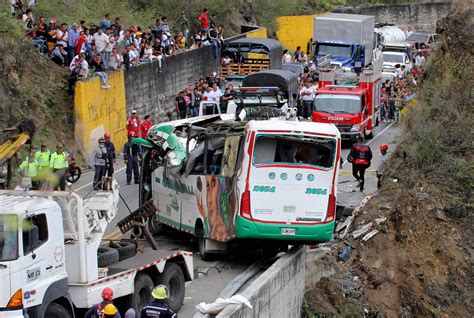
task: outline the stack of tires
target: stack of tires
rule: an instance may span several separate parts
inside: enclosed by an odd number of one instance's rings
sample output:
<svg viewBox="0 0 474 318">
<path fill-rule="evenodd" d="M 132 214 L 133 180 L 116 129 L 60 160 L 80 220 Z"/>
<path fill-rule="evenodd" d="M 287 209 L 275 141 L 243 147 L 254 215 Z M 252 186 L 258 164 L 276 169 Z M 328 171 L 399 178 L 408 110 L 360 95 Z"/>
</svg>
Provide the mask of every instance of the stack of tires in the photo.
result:
<svg viewBox="0 0 474 318">
<path fill-rule="evenodd" d="M 132 242 L 124 240 L 119 241 L 111 241 L 109 245 L 100 246 L 97 253 L 98 263 L 98 267 L 106 267 L 118 262 L 135 256 L 136 252 L 136 245 Z"/>
</svg>

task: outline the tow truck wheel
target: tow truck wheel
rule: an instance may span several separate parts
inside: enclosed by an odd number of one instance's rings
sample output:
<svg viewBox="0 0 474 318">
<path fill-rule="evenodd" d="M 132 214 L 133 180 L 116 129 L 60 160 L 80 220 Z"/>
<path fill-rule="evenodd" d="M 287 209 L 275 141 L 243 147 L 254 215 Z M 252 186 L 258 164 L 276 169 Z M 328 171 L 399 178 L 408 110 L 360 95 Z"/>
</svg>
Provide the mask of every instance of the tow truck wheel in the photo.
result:
<svg viewBox="0 0 474 318">
<path fill-rule="evenodd" d="M 45 317 L 52 318 L 72 318 L 71 314 L 67 309 L 60 305 L 56 303 L 51 303 L 47 308 L 45 312 Z"/>
<path fill-rule="evenodd" d="M 137 276 L 135 280 L 134 292 L 132 302 L 132 306 L 138 314 L 146 304 L 150 302 L 152 298 L 151 293 L 154 288 L 154 284 L 152 280 L 148 274 L 142 273 Z"/>
<path fill-rule="evenodd" d="M 180 309 L 183 304 L 185 293 L 185 280 L 183 272 L 181 268 L 178 264 L 172 263 L 167 264 L 163 273 L 160 277 L 160 284 L 168 285 L 169 293 L 167 301 L 170 307 L 176 312 Z"/>
</svg>

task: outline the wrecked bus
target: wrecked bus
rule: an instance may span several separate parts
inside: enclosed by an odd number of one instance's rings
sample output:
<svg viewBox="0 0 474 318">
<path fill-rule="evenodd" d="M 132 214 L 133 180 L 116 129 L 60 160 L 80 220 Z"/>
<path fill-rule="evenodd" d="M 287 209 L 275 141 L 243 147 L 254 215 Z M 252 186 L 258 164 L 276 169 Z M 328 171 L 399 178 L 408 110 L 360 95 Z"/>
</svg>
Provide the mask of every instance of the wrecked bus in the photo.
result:
<svg viewBox="0 0 474 318">
<path fill-rule="evenodd" d="M 227 114 L 198 117 L 159 124 L 152 127 L 147 139 L 139 142 L 147 148 L 142 163 L 142 180 L 140 186 L 141 203 L 153 198 L 159 209 L 149 227 L 153 230 L 159 229 L 160 223 L 196 236 L 199 242 L 199 251 L 203 260 L 213 253 L 225 253 L 231 242 L 246 240 L 254 246 L 270 247 L 329 241 L 334 230 L 337 186 L 340 151 L 340 134 L 335 125 L 308 122 L 286 121 L 280 119 L 240 121 L 232 119 Z"/>
</svg>

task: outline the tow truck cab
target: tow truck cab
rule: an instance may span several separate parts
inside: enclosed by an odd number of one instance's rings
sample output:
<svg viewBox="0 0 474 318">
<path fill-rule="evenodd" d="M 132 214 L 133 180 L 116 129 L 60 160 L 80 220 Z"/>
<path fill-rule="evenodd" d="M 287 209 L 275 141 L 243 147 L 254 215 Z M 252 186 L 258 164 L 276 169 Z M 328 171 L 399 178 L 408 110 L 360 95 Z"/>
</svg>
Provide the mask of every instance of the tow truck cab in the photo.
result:
<svg viewBox="0 0 474 318">
<path fill-rule="evenodd" d="M 315 98 L 313 107 L 312 118 L 312 122 L 332 123 L 336 125 L 340 131 L 342 140 L 356 141 L 358 136 L 362 135 L 368 138 L 372 138 L 374 133 L 374 128 L 379 124 L 379 114 L 381 91 L 381 78 L 382 60 L 374 61 L 373 68 L 364 70 L 360 76 L 360 80 L 357 86 L 337 85 L 341 73 L 333 72 L 320 73 L 319 89 Z"/>
</svg>

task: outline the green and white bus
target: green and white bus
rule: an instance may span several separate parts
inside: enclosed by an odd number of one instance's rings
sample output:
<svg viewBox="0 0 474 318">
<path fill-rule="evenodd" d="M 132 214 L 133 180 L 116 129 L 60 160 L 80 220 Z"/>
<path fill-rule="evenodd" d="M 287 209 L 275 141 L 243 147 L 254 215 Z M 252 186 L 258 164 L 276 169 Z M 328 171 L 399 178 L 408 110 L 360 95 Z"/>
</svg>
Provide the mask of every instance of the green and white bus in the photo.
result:
<svg viewBox="0 0 474 318">
<path fill-rule="evenodd" d="M 338 129 L 332 124 L 278 120 L 252 120 L 245 122 L 225 118 L 226 114 L 185 119 L 156 125 L 151 130 L 164 130 L 173 134 L 182 145 L 181 150 L 185 152 L 185 158 L 179 166 L 172 167 L 167 163 L 159 164 L 158 151 L 147 150 L 142 163 L 141 204 L 153 197 L 159 209 L 150 226 L 155 229 L 161 223 L 196 236 L 199 240 L 199 251 L 204 260 L 210 253 L 222 252 L 226 250 L 228 243 L 237 240 L 250 240 L 267 244 L 303 244 L 329 241 L 332 237 L 335 224 L 336 200 L 341 139 Z"/>
</svg>

